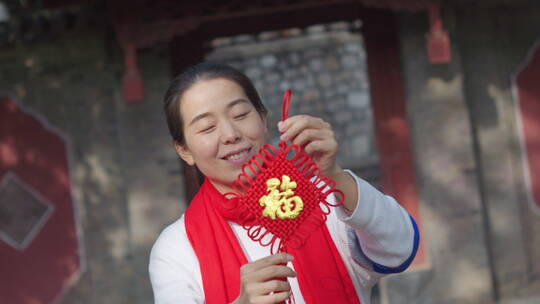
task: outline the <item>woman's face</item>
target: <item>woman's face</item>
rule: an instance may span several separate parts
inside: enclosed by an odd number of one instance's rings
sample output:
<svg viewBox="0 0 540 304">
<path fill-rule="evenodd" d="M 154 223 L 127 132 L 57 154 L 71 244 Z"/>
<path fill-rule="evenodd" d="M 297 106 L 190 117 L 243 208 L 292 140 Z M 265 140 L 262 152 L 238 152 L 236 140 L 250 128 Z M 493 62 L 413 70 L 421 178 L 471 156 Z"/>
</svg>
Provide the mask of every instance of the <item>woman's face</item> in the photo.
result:
<svg viewBox="0 0 540 304">
<path fill-rule="evenodd" d="M 266 119 L 261 117 L 246 95 L 243 89 L 236 82 L 223 78 L 216 78 L 197 82 L 183 94 L 180 103 L 180 113 L 183 122 L 185 145 L 176 144 L 176 148 L 181 158 L 191 165 L 196 165 L 199 169 L 214 185 L 221 193 L 228 192 L 233 181 L 241 171 L 241 167 L 264 145 L 266 133 Z"/>
</svg>

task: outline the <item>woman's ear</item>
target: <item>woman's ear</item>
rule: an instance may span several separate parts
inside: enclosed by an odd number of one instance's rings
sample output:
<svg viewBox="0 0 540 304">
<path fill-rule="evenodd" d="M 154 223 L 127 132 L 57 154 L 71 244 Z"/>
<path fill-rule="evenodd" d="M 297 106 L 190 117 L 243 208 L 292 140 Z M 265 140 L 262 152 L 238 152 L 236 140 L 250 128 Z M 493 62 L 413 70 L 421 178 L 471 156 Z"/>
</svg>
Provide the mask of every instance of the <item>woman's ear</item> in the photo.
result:
<svg viewBox="0 0 540 304">
<path fill-rule="evenodd" d="M 181 144 L 176 141 L 174 142 L 177 153 L 185 162 L 191 166 L 192 166 L 195 164 L 194 159 L 191 153 L 187 147 L 186 148 L 185 144 Z"/>
</svg>

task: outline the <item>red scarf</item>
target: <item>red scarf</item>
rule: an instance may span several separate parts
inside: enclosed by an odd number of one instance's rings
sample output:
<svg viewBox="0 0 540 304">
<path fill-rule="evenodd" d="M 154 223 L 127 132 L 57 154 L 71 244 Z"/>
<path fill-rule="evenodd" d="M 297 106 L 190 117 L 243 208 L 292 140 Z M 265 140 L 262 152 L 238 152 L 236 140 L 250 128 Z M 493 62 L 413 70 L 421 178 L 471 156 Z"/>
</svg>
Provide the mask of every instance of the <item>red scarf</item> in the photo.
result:
<svg viewBox="0 0 540 304">
<path fill-rule="evenodd" d="M 235 215 L 227 211 L 226 204 L 231 201 L 223 196 L 207 178 L 185 213 L 185 222 L 188 238 L 198 258 L 201 272 L 206 303 L 213 304 L 231 303 L 239 296 L 240 288 L 240 266 L 249 263 L 235 235 L 227 221 L 235 221 Z M 346 268 L 325 224 L 312 233 L 300 249 L 291 249 L 287 252 L 294 256 L 293 263 L 297 276 L 302 295 L 306 303 L 340 303 L 360 304 L 354 286 Z"/>
</svg>

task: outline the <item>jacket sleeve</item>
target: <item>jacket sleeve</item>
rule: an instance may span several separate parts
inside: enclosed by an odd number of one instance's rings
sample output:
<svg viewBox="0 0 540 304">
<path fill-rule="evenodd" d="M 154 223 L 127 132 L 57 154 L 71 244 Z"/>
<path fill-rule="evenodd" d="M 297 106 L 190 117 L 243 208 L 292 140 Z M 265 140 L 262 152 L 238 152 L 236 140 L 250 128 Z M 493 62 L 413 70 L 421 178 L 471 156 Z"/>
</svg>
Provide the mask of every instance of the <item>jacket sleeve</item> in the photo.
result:
<svg viewBox="0 0 540 304">
<path fill-rule="evenodd" d="M 355 239 L 349 243 L 356 247 L 351 250 L 355 261 L 378 273 L 385 274 L 402 272 L 411 264 L 416 254 L 419 243 L 419 232 L 414 220 L 393 198 L 382 193 L 350 171 L 346 170 L 355 180 L 357 184 L 359 197 L 356 209 L 351 214 L 341 207 L 337 208 L 337 217 L 350 227 L 349 239 Z"/>
<path fill-rule="evenodd" d="M 202 289 L 202 281 L 199 270 L 199 265 L 198 260 L 190 244 L 186 233 L 183 217 L 163 230 L 153 247 L 150 255 L 149 270 L 150 278 L 154 294 L 154 299 L 156 304 L 197 303 L 204 303 L 204 295 Z"/>
</svg>

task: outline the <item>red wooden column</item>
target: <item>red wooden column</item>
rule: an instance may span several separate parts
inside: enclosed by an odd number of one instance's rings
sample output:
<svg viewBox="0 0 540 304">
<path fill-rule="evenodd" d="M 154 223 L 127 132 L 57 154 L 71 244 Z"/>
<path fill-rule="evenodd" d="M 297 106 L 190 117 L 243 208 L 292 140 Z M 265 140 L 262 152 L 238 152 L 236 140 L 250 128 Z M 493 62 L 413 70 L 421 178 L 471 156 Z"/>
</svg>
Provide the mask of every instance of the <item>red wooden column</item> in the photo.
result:
<svg viewBox="0 0 540 304">
<path fill-rule="evenodd" d="M 530 207 L 538 214 L 540 214 L 540 87 L 539 83 L 540 75 L 540 45 L 537 45 L 529 57 L 523 68 L 517 75 L 515 85 L 515 90 L 518 106 L 518 119 L 523 153 L 524 169 L 526 177 L 528 196 Z"/>
<path fill-rule="evenodd" d="M 384 192 L 394 197 L 414 218 L 422 235 L 422 229 L 413 160 L 410 134 L 405 105 L 405 96 L 401 68 L 399 39 L 393 13 L 389 11 L 379 11 L 365 16 L 363 20 L 363 33 L 367 55 L 368 72 L 370 84 L 372 105 L 374 113 L 375 133 L 380 160 L 382 183 Z M 413 263 L 414 267 L 426 264 L 427 260 L 424 248 L 424 241 L 422 237 L 417 255 Z"/>
</svg>

